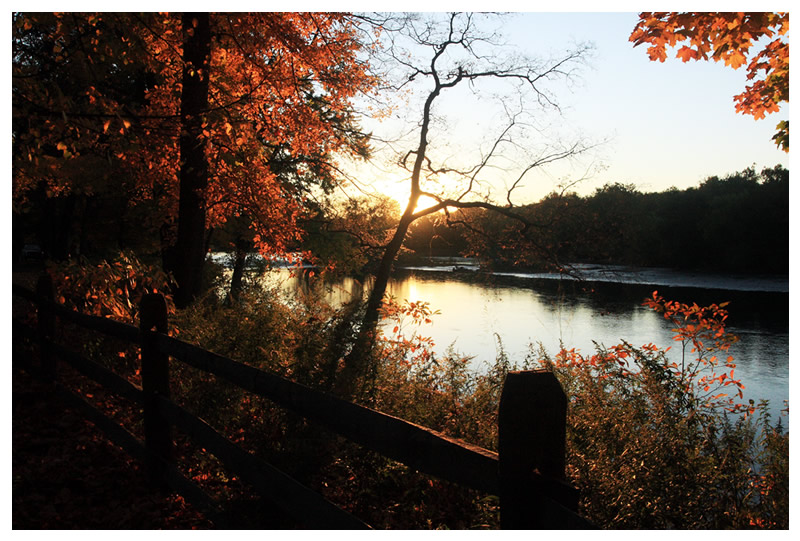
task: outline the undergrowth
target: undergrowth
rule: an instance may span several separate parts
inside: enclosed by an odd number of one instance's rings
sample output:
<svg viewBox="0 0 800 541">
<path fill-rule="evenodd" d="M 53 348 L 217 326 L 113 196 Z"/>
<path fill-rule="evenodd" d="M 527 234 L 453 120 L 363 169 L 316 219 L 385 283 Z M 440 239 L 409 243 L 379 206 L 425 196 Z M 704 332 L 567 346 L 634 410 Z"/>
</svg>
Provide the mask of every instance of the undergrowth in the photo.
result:
<svg viewBox="0 0 800 541">
<path fill-rule="evenodd" d="M 568 398 L 567 477 L 581 491 L 580 512 L 602 528 L 788 528 L 788 435 L 780 421 L 771 419 L 767 403 L 739 403 L 741 384 L 735 377 L 733 359 L 724 355 L 733 338 L 724 330 L 724 306 L 699 307 L 672 303 L 656 295 L 646 302 L 674 325 L 680 363 L 654 344 L 598 346 L 592 355 L 565 348 L 553 355 L 534 345 L 521 363 L 509 360 L 498 337 L 499 352 L 494 362 L 476 369 L 474 360 L 451 350 L 440 356 L 433 353 L 433 342 L 424 335 L 424 325 L 436 315 L 426 303 L 386 302 L 383 327 L 373 350 L 369 373 L 362 375 L 352 400 L 493 451 L 497 449 L 497 412 L 505 376 L 510 370 L 543 369 L 554 371 Z M 498 499 L 426 476 L 348 442 L 263 399 L 179 363 L 172 363 L 172 398 L 244 447 L 377 528 L 498 528 Z M 233 302 L 213 293 L 184 310 L 172 311 L 170 332 L 179 339 L 323 391 L 332 391 L 348 346 L 352 344 L 363 307 L 358 301 L 333 308 L 311 292 L 289 307 L 277 292 L 252 284 Z M 197 449 L 184 453 L 191 476 L 212 491 L 241 494 L 241 481 Z M 83 351 L 138 383 L 138 352 L 110 341 L 74 339 Z M 133 297 L 142 281 L 130 281 L 128 262 L 99 268 L 103 272 L 125 274 L 116 278 L 116 288 Z M 91 303 L 104 301 L 105 295 L 81 295 L 79 307 L 92 313 L 109 314 Z M 135 317 L 128 299 L 111 304 L 131 318 Z M 76 298 L 69 288 L 57 293 L 62 298 Z M 84 282 L 96 283 L 96 267 Z M 70 269 L 73 284 L 83 280 Z"/>
</svg>

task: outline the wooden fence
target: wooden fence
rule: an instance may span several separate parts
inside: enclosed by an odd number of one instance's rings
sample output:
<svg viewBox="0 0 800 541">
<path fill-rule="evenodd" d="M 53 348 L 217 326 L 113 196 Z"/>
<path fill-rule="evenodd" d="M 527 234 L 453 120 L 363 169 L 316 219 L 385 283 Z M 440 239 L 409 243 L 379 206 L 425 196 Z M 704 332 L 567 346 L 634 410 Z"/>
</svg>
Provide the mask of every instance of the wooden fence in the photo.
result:
<svg viewBox="0 0 800 541">
<path fill-rule="evenodd" d="M 78 313 L 54 302 L 52 281 L 44 275 L 37 284 L 36 292 L 14 285 L 12 293 L 32 301 L 37 307 L 37 329 L 14 320 L 14 339 L 27 338 L 39 344 L 39 366 L 25 366 L 52 381 L 62 396 L 107 435 L 109 439 L 146 464 L 153 481 L 179 493 L 192 503 L 203 507 L 220 527 L 230 527 L 219 503 L 183 475 L 173 462 L 173 427 L 179 428 L 279 508 L 308 527 L 324 529 L 358 529 L 370 526 L 277 469 L 239 447 L 202 420 L 170 400 L 169 365 L 171 358 L 212 374 L 247 391 L 266 398 L 354 442 L 426 474 L 499 497 L 502 529 L 582 529 L 595 527 L 576 513 L 578 494 L 564 479 L 566 398 L 554 374 L 542 371 L 509 372 L 500 400 L 498 454 L 407 421 L 358 405 L 213 353 L 168 336 L 166 303 L 162 295 L 146 295 L 141 301 L 139 327 L 104 318 Z M 56 318 L 135 344 L 141 348 L 141 389 L 108 369 L 54 342 Z M 56 358 L 66 362 L 104 388 L 141 405 L 144 419 L 144 442 L 78 396 L 57 383 Z"/>
</svg>

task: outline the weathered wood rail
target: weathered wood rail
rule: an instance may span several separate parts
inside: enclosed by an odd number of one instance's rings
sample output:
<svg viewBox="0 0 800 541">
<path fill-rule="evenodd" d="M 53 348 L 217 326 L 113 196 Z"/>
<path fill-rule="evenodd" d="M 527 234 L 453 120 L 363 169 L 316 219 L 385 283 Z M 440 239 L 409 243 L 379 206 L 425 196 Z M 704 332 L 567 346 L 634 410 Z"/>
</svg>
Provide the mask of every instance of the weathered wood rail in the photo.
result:
<svg viewBox="0 0 800 541">
<path fill-rule="evenodd" d="M 305 525 L 314 528 L 360 529 L 370 526 L 276 468 L 243 450 L 202 420 L 170 400 L 169 362 L 171 358 L 212 374 L 247 391 L 266 398 L 354 442 L 416 470 L 462 486 L 500 496 L 500 526 L 505 529 L 582 529 L 595 527 L 576 513 L 578 495 L 564 477 L 566 397 L 552 373 L 540 371 L 509 372 L 501 398 L 499 417 L 499 453 L 494 453 L 410 422 L 330 395 L 216 354 L 168 336 L 166 303 L 161 295 L 146 295 L 141 302 L 139 327 L 105 318 L 78 313 L 54 302 L 52 281 L 44 275 L 37 284 L 36 293 L 15 285 L 11 292 L 37 305 L 37 328 L 13 321 L 14 341 L 25 337 L 39 345 L 39 366 L 21 366 L 52 381 L 64 398 L 106 434 L 109 439 L 146 464 L 153 482 L 167 487 L 207 510 L 220 526 L 226 526 L 220 504 L 180 472 L 173 462 L 173 426 L 185 433 L 283 511 Z M 116 373 L 54 342 L 57 318 L 140 346 L 141 350 L 141 389 Z M 143 406 L 144 443 L 119 424 L 57 382 L 57 358 L 110 391 Z M 14 358 L 15 367 L 23 361 Z"/>
</svg>

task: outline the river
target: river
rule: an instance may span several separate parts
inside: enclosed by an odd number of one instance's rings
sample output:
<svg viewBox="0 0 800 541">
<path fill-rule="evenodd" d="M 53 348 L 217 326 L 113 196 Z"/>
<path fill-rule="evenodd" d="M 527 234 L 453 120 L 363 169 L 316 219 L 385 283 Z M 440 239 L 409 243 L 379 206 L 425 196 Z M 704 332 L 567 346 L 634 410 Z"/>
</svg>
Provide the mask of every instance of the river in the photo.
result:
<svg viewBox="0 0 800 541">
<path fill-rule="evenodd" d="M 665 269 L 635 269 L 607 266 L 585 266 L 577 268 L 583 281 L 551 274 L 521 273 L 480 273 L 470 260 L 438 260 L 430 264 L 398 268 L 387 292 L 399 300 L 426 301 L 437 314 L 430 325 L 423 326 L 418 332 L 433 339 L 435 352 L 441 356 L 451 347 L 459 353 L 473 357 L 471 365 L 474 370 L 484 370 L 496 358 L 499 342 L 512 362 L 521 363 L 531 351 L 530 344 L 540 344 L 552 355 L 559 350 L 560 344 L 591 355 L 595 342 L 610 346 L 626 341 L 637 347 L 651 342 L 663 348 L 675 344 L 668 321 L 640 303 L 655 290 L 668 299 L 701 304 L 729 302 L 728 331 L 740 337 L 729 352 L 737 364 L 735 376 L 743 381 L 745 399 L 769 399 L 772 412 L 777 415 L 789 398 L 789 312 L 788 279 L 765 276 L 730 276 L 682 272 Z M 332 302 L 342 302 L 358 289 L 353 280 L 347 279 L 329 285 L 329 297 Z M 285 271 L 277 273 L 285 291 L 292 292 L 303 283 L 303 277 L 288 278 Z M 673 347 L 672 354 L 679 355 L 678 348 Z M 788 416 L 782 421 L 788 427 Z"/>
<path fill-rule="evenodd" d="M 661 347 L 675 345 L 670 325 L 663 317 L 640 303 L 656 289 L 664 298 L 703 305 L 728 301 L 728 331 L 740 337 L 729 351 L 737 364 L 735 375 L 745 383 L 744 399 L 769 399 L 773 411 L 779 411 L 789 396 L 789 337 L 788 292 L 779 291 L 772 279 L 758 280 L 751 277 L 737 284 L 731 277 L 725 277 L 712 288 L 713 278 L 709 276 L 680 276 L 681 280 L 667 280 L 673 273 L 637 277 L 642 281 L 612 281 L 612 274 L 602 281 L 577 282 L 572 280 L 521 274 L 502 274 L 485 277 L 431 270 L 416 269 L 402 271 L 389 287 L 390 293 L 399 299 L 425 300 L 441 312 L 425 332 L 435 340 L 437 351 L 442 352 L 451 344 L 457 351 L 475 356 L 473 366 L 478 370 L 496 356 L 498 337 L 511 361 L 521 362 L 530 351 L 530 344 L 542 344 L 552 355 L 560 349 L 560 343 L 589 355 L 595 348 L 594 342 L 610 346 L 626 341 L 636 346 L 651 342 Z M 703 287 L 686 285 L 692 279 L 703 279 Z M 729 289 L 738 285 L 749 289 Z"/>
</svg>

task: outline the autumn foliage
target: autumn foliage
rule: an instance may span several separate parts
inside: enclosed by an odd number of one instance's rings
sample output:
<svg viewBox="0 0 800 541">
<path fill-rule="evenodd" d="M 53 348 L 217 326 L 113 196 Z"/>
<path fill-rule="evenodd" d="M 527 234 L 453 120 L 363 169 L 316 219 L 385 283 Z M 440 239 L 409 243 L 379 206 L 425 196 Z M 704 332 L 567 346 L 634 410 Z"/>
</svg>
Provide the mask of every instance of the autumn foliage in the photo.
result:
<svg viewBox="0 0 800 541">
<path fill-rule="evenodd" d="M 208 14 L 208 54 L 199 65 L 187 62 L 186 45 L 205 25 L 190 16 L 158 13 L 18 13 L 13 15 L 13 189 L 15 212 L 38 192 L 47 198 L 115 192 L 134 204 L 146 205 L 140 230 L 159 238 L 164 254 L 175 244 L 183 167 L 182 139 L 193 137 L 206 173 L 200 194 L 203 219 L 196 232 L 207 245 L 210 230 L 241 221 L 249 242 L 265 255 L 288 251 L 301 240 L 301 219 L 315 193 L 330 191 L 337 183 L 335 154 L 367 155 L 367 139 L 352 119 L 352 99 L 373 88 L 357 24 L 344 13 L 272 13 Z M 549 368 L 557 374 L 570 399 L 568 475 L 583 491 L 582 512 L 605 527 L 784 527 L 788 519 L 788 436 L 768 421 L 766 405 L 744 404 L 728 348 L 734 339 L 725 332 L 725 305 L 700 306 L 671 302 L 655 294 L 645 302 L 672 324 L 682 356 L 677 360 L 655 344 L 601 346 L 590 356 L 565 347 L 552 358 L 532 351 L 522 368 Z M 364 309 L 356 302 L 333 308 L 311 295 L 293 304 L 282 303 L 277 292 L 245 288 L 237 305 L 225 304 L 213 294 L 171 314 L 171 335 L 324 392 L 351 376 L 354 400 L 488 448 L 497 447 L 497 408 L 506 373 L 515 368 L 502 350 L 486 372 L 471 370 L 470 358 L 452 352 L 438 358 L 422 328 L 436 313 L 427 302 L 402 303 L 376 296 L 385 327 L 371 329 L 378 340 L 363 350 L 366 369 L 346 372 L 345 356 L 357 340 Z M 383 528 L 496 527 L 498 502 L 414 472 L 388 459 L 355 448 L 272 404 L 183 365 L 174 369 L 174 399 L 251 453 L 277 466 L 374 525 Z M 788 14 L 644 14 L 631 40 L 650 44 L 650 57 L 664 61 L 666 48 L 688 41 L 677 53 L 682 60 L 714 58 L 735 68 L 746 65 L 753 83 L 737 100 L 737 110 L 761 118 L 788 99 Z M 52 267 L 58 302 L 82 312 L 134 323 L 142 294 L 168 290 L 172 277 L 128 252 L 94 262 L 74 260 Z M 71 346 L 135 383 L 141 381 L 140 362 L 134 347 L 69 329 L 62 338 Z M 206 452 L 179 441 L 179 450 L 193 480 L 221 498 L 247 490 Z M 351 221 L 362 226 L 358 243 L 379 245 L 395 232 L 385 224 L 376 224 L 374 208 Z M 207 81 L 202 110 L 185 117 L 185 75 Z M 385 259 L 386 277 L 410 223 L 418 217 L 410 203 L 393 252 Z M 442 89 L 475 79 L 458 67 L 447 84 L 437 80 L 427 106 Z M 102 400 L 104 408 L 133 425 L 138 418 L 115 402 Z M 748 62 L 751 44 L 762 35 L 776 39 Z M 424 133 L 417 151 L 416 198 L 427 144 Z M 440 200 L 439 207 L 484 208 L 484 203 Z M 100 402 L 93 389 L 82 395 Z"/>
<path fill-rule="evenodd" d="M 568 418 L 568 476 L 582 492 L 582 511 L 597 523 L 612 528 L 680 529 L 733 528 L 787 528 L 788 522 L 788 436 L 780 422 L 773 423 L 766 402 L 743 404 L 741 383 L 735 376 L 735 364 L 730 356 L 720 361 L 736 338 L 725 330 L 727 315 L 723 304 L 703 307 L 666 300 L 655 292 L 643 304 L 662 314 L 672 327 L 679 351 L 650 344 L 637 347 L 625 342 L 609 347 L 598 345 L 596 353 L 589 355 L 565 347 L 553 358 L 540 351 L 539 362 L 556 373 L 570 400 Z"/>
<path fill-rule="evenodd" d="M 685 62 L 692 60 L 709 60 L 720 61 L 735 70 L 745 65 L 749 83 L 743 92 L 734 97 L 736 111 L 759 119 L 764 118 L 765 114 L 779 111 L 781 103 L 789 101 L 789 14 L 764 12 L 646 12 L 640 14 L 640 19 L 629 39 L 636 45 L 648 44 L 647 52 L 651 60 L 666 61 L 667 49 L 677 47 L 676 56 Z M 788 152 L 788 121 L 783 121 L 778 126 L 779 130 L 774 139 L 779 147 Z"/>
<path fill-rule="evenodd" d="M 54 288 L 57 293 L 55 301 L 81 313 L 110 318 L 130 324 L 138 324 L 140 303 L 144 295 L 154 293 L 165 293 L 169 286 L 168 277 L 161 271 L 140 261 L 132 252 L 121 252 L 115 257 L 92 263 L 82 260 L 72 260 L 59 264 L 51 263 L 48 270 L 54 281 Z M 174 306 L 170 297 L 166 296 L 169 312 L 174 314 Z"/>
<path fill-rule="evenodd" d="M 335 184 L 333 153 L 365 154 L 365 140 L 350 118 L 350 99 L 373 84 L 359 55 L 363 49 L 355 25 L 342 13 L 270 13 L 210 14 L 210 53 L 205 68 L 186 65 L 184 54 L 184 29 L 181 14 L 91 13 L 17 13 L 13 21 L 14 199 L 21 204 L 35 187 L 45 184 L 48 197 L 75 192 L 91 195 L 97 191 L 95 176 L 135 201 L 151 201 L 155 208 L 146 218 L 151 231 L 159 231 L 166 246 L 175 242 L 179 182 L 183 71 L 205 70 L 208 83 L 207 110 L 202 111 L 197 138 L 208 166 L 208 185 L 201 197 L 207 211 L 205 228 L 209 230 L 224 223 L 230 216 L 247 215 L 252 227 L 251 237 L 262 252 L 284 252 L 301 234 L 296 222 L 312 189 L 329 189 Z"/>
<path fill-rule="evenodd" d="M 700 306 L 668 301 L 655 293 L 644 303 L 662 313 L 673 330 L 677 347 L 665 348 L 650 343 L 639 347 L 624 342 L 586 354 L 565 347 L 554 356 L 533 349 L 521 365 L 510 361 L 499 339 L 496 362 L 476 370 L 471 359 L 452 350 L 441 356 L 433 352 L 423 330 L 436 316 L 429 303 L 387 302 L 383 310 L 385 326 L 373 351 L 373 369 L 358 380 L 355 401 L 489 449 L 497 449 L 497 410 L 506 374 L 515 369 L 548 368 L 556 374 L 569 400 L 567 426 L 567 473 L 570 482 L 581 490 L 580 512 L 604 528 L 786 528 L 788 524 L 788 434 L 772 420 L 766 403 L 739 405 L 741 384 L 734 376 L 732 359 L 718 362 L 734 339 L 727 333 L 725 305 Z M 319 428 L 287 413 L 277 405 L 180 363 L 174 365 L 173 398 L 250 452 L 298 478 L 334 502 L 378 528 L 497 528 L 497 500 L 417 473 L 393 461 L 319 432 Z M 245 289 L 241 304 L 233 307 L 211 298 L 174 314 L 172 336 L 319 390 L 330 390 L 333 380 L 343 375 L 341 359 L 347 344 L 352 342 L 359 314 L 357 304 L 335 308 L 310 295 L 287 306 L 275 290 Z M 57 296 L 71 303 L 82 298 L 75 294 L 88 288 L 96 313 L 108 314 L 103 285 L 126 288 L 130 295 L 153 284 L 133 284 L 127 270 L 136 263 L 120 259 L 84 278 L 84 285 L 71 292 L 69 283 L 60 284 Z M 137 384 L 141 375 L 135 349 L 112 339 L 92 338 L 70 333 L 64 337 L 85 354 Z M 201 449 L 180 447 L 192 479 L 220 498 L 246 492 L 240 481 Z M 97 390 L 87 390 L 84 397 L 98 399 Z M 113 412 L 117 406 L 110 402 L 103 406 Z"/>
<path fill-rule="evenodd" d="M 754 411 L 752 407 L 747 408 L 735 398 L 742 399 L 743 384 L 734 377 L 735 367 L 734 358 L 726 352 L 739 338 L 725 331 L 725 322 L 728 316 L 725 309 L 727 302 L 701 307 L 695 303 L 689 304 L 666 300 L 655 291 L 643 304 L 659 313 L 672 324 L 673 339 L 681 345 L 681 363 L 674 361 L 666 366 L 673 374 L 673 378 L 683 385 L 682 391 L 688 396 L 694 396 L 696 403 L 689 406 L 722 407 L 732 412 L 737 412 L 746 409 L 750 414 Z M 730 387 L 735 396 L 731 396 L 725 391 Z M 718 358 L 718 354 L 726 356 L 724 360 Z"/>
</svg>

